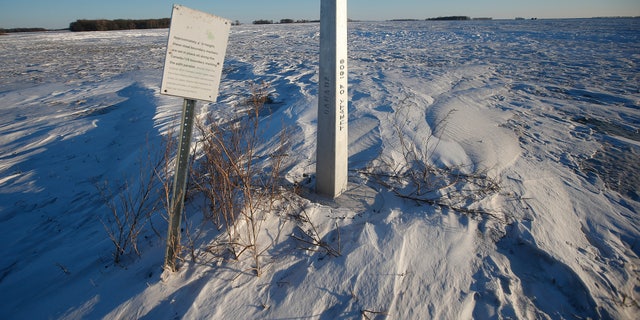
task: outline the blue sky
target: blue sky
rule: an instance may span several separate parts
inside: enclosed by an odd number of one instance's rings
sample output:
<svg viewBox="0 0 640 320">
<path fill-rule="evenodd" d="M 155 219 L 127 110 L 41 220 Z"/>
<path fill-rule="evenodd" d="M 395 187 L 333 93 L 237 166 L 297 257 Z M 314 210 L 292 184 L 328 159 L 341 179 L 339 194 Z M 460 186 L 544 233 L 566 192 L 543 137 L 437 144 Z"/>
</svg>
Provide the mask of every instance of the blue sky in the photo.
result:
<svg viewBox="0 0 640 320">
<path fill-rule="evenodd" d="M 319 19 L 320 0 L 185 0 L 181 1 L 149 0 L 0 0 L 0 28 L 27 27 L 64 28 L 77 19 L 156 18 L 169 17 L 173 3 L 177 3 L 199 10 L 246 23 L 259 19 L 279 20 L 283 18 L 304 19 Z M 363 20 L 384 20 L 398 18 L 411 18 L 422 19 L 432 17 L 454 15 L 464 15 L 474 17 L 487 17 L 511 19 L 515 17 L 562 18 L 605 16 L 640 16 L 640 0 L 406 0 L 349 0 L 349 18 Z"/>
</svg>

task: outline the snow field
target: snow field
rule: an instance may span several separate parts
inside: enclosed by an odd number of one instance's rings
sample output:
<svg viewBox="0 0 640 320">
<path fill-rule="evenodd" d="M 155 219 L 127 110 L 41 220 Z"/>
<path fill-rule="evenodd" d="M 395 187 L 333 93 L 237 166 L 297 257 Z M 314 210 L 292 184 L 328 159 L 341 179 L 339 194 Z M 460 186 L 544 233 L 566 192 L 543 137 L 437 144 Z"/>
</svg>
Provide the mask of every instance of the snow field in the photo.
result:
<svg viewBox="0 0 640 320">
<path fill-rule="evenodd" d="M 600 318 L 633 319 L 639 308 L 639 222 L 638 175 L 640 104 L 639 19 L 590 19 L 586 20 L 492 21 L 462 23 L 406 22 L 351 23 L 350 28 L 350 190 L 336 202 L 318 198 L 307 191 L 283 208 L 300 208 L 306 216 L 293 217 L 289 209 L 265 213 L 259 244 L 265 269 L 261 278 L 250 273 L 251 259 L 185 262 L 177 274 L 162 274 L 164 244 L 147 225 L 139 245 L 143 255 L 128 254 L 120 265 L 113 265 L 112 246 L 101 222 L 109 214 L 94 185 L 106 181 L 120 191 L 125 180 L 138 174 L 147 154 L 162 144 L 162 138 L 177 122 L 182 101 L 158 94 L 167 30 L 84 33 L 51 33 L 2 36 L 1 40 L 0 107 L 0 236 L 5 244 L 0 271 L 1 318 L 215 319 L 240 317 L 250 319 L 312 318 L 388 318 L 392 319 L 463 318 Z M 249 83 L 268 82 L 274 101 L 261 119 L 265 155 L 279 145 L 273 141 L 285 126 L 291 146 L 285 176 L 288 183 L 312 187 L 315 161 L 318 25 L 305 24 L 289 26 L 240 26 L 232 30 L 218 103 L 201 105 L 201 115 L 211 112 L 219 119 L 228 118 L 233 106 L 249 94 Z M 463 202 L 466 208 L 482 208 L 496 216 L 470 215 L 401 198 L 363 171 L 384 166 L 407 167 L 402 140 L 437 168 L 452 168 L 464 174 L 485 173 L 499 182 L 499 191 Z M 214 243 L 220 232 L 202 220 L 203 200 L 197 197 L 189 202 L 187 220 L 206 231 L 199 243 L 203 249 Z M 311 252 L 290 236 L 313 226 L 322 240 L 342 253 L 336 258 L 320 247 Z M 166 228 L 160 213 L 153 220 L 155 227 Z M 446 192 L 462 192 L 474 186 L 458 185 Z"/>
</svg>

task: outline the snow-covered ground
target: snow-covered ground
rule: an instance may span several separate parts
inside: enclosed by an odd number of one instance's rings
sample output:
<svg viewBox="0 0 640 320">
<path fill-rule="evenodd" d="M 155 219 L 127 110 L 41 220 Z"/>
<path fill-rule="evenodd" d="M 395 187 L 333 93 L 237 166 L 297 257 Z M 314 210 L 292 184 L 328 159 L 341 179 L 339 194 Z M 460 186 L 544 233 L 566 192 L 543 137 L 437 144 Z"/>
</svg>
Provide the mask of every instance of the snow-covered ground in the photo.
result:
<svg viewBox="0 0 640 320">
<path fill-rule="evenodd" d="M 178 273 L 163 273 L 165 223 L 160 209 L 144 227 L 139 242 L 140 256 L 130 253 L 114 264 L 114 247 L 105 229 L 111 214 L 96 186 L 108 184 L 114 198 L 148 168 L 148 155 L 162 152 L 163 136 L 176 126 L 183 101 L 159 94 L 167 30 L 78 33 L 56 32 L 0 36 L 0 239 L 0 319 L 302 319 L 373 318 L 408 319 L 597 318 L 638 319 L 640 304 L 640 19 L 587 19 L 575 20 L 351 23 L 349 32 L 350 82 L 350 190 L 335 201 L 318 198 L 306 189 L 313 186 L 315 149 L 319 28 L 317 24 L 242 26 L 232 28 L 218 103 L 201 105 L 200 114 L 228 117 L 233 105 L 246 98 L 252 83 L 267 82 L 273 99 L 261 122 L 268 150 L 279 139 L 278 128 L 287 127 L 286 181 L 302 185 L 301 196 L 288 194 L 290 212 L 264 212 L 259 244 L 263 272 L 257 278 L 248 253 L 238 261 L 209 258 L 183 262 Z M 415 185 L 389 177 L 417 164 L 409 163 L 405 147 L 410 147 L 419 160 L 439 168 L 425 178 L 425 186 L 445 177 L 463 177 L 427 197 L 461 201 L 449 206 L 416 201 Z M 205 231 L 197 246 L 203 252 L 221 234 L 201 219 L 206 206 L 197 195 L 187 201 L 189 227 Z M 321 247 L 303 251 L 299 230 L 313 227 L 319 238 L 341 254 L 333 256 Z M 488 190 L 479 190 L 471 177 L 496 183 Z"/>
</svg>

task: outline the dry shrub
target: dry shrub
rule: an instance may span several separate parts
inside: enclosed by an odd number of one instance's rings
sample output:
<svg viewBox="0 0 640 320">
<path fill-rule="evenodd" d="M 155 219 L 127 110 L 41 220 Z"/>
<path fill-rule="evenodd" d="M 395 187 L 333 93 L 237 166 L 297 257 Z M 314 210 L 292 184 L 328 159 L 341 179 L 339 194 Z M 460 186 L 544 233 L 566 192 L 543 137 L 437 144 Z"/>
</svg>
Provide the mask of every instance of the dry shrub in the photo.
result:
<svg viewBox="0 0 640 320">
<path fill-rule="evenodd" d="M 120 263 L 123 256 L 132 252 L 139 255 L 138 238 L 148 224 L 155 233 L 159 234 L 153 226 L 152 217 L 160 209 L 160 201 L 156 193 L 163 183 L 158 174 L 165 163 L 163 157 L 155 154 L 147 142 L 147 151 L 140 150 L 139 169 L 136 177 L 126 177 L 120 182 L 113 185 L 108 181 L 96 184 L 101 200 L 108 209 L 110 214 L 100 219 L 114 247 L 113 257 L 115 263 Z M 165 144 L 168 150 L 169 145 Z M 146 158 L 142 156 L 146 154 Z"/>
<path fill-rule="evenodd" d="M 242 106 L 236 106 L 235 118 L 225 121 L 215 119 L 211 113 L 203 120 L 199 120 L 196 125 L 201 137 L 198 143 L 201 151 L 201 156 L 193 172 L 193 182 L 197 191 L 206 197 L 209 209 L 205 217 L 224 232 L 225 241 L 217 242 L 214 246 L 221 246 L 230 253 L 232 259 L 239 259 L 244 252 L 250 252 L 253 259 L 255 273 L 259 276 L 261 272 L 260 256 L 269 247 L 260 247 L 259 238 L 263 222 L 279 198 L 281 190 L 280 183 L 281 170 L 286 151 L 286 131 L 282 129 L 278 146 L 274 153 L 266 154 L 262 148 L 265 143 L 260 127 L 260 118 L 265 102 L 269 101 L 268 85 L 252 86 L 251 95 Z"/>
</svg>

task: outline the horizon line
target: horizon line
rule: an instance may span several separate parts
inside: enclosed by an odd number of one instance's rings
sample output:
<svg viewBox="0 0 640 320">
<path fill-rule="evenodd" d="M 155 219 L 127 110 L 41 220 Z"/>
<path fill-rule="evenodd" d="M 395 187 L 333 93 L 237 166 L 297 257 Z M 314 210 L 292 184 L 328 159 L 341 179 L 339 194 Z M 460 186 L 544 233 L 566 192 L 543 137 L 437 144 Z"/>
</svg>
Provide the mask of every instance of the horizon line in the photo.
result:
<svg viewBox="0 0 640 320">
<path fill-rule="evenodd" d="M 555 17 L 545 18 L 533 17 L 523 18 L 526 20 L 558 20 L 581 19 L 635 19 L 640 18 L 640 16 L 593 16 L 591 17 Z M 453 16 L 438 16 L 440 17 L 422 18 L 398 18 L 379 20 L 361 20 L 349 18 L 349 22 L 414 22 L 423 21 L 438 22 L 438 20 L 432 20 L 434 19 L 446 17 L 455 17 Z M 29 27 L 0 27 L 0 30 L 38 29 L 42 31 L 58 31 L 69 30 L 71 27 L 59 28 Z M 459 21 L 479 21 L 483 19 L 496 21 L 515 20 L 521 19 L 524 17 L 504 18 L 482 17 L 476 17 L 464 16 L 471 18 L 468 20 L 456 20 Z M 92 21 L 101 20 L 113 21 L 116 20 L 145 20 L 166 19 L 170 19 L 170 17 L 166 17 L 162 18 L 153 18 L 131 19 L 123 18 L 107 19 L 105 18 L 91 19 L 82 18 L 68 23 L 70 24 L 77 21 L 84 20 Z M 290 24 L 288 23 L 280 23 L 280 21 L 262 19 L 252 20 L 255 21 L 264 20 L 271 21 L 275 21 L 271 24 Z M 305 20 L 309 23 L 318 23 L 320 19 L 313 19 L 311 20 Z M 251 25 L 254 23 L 245 23 L 240 24 L 247 25 Z M 282 20 L 291 18 L 281 18 Z M 306 19 L 297 19 L 301 21 Z M 240 21 L 236 19 L 235 21 Z"/>
</svg>

